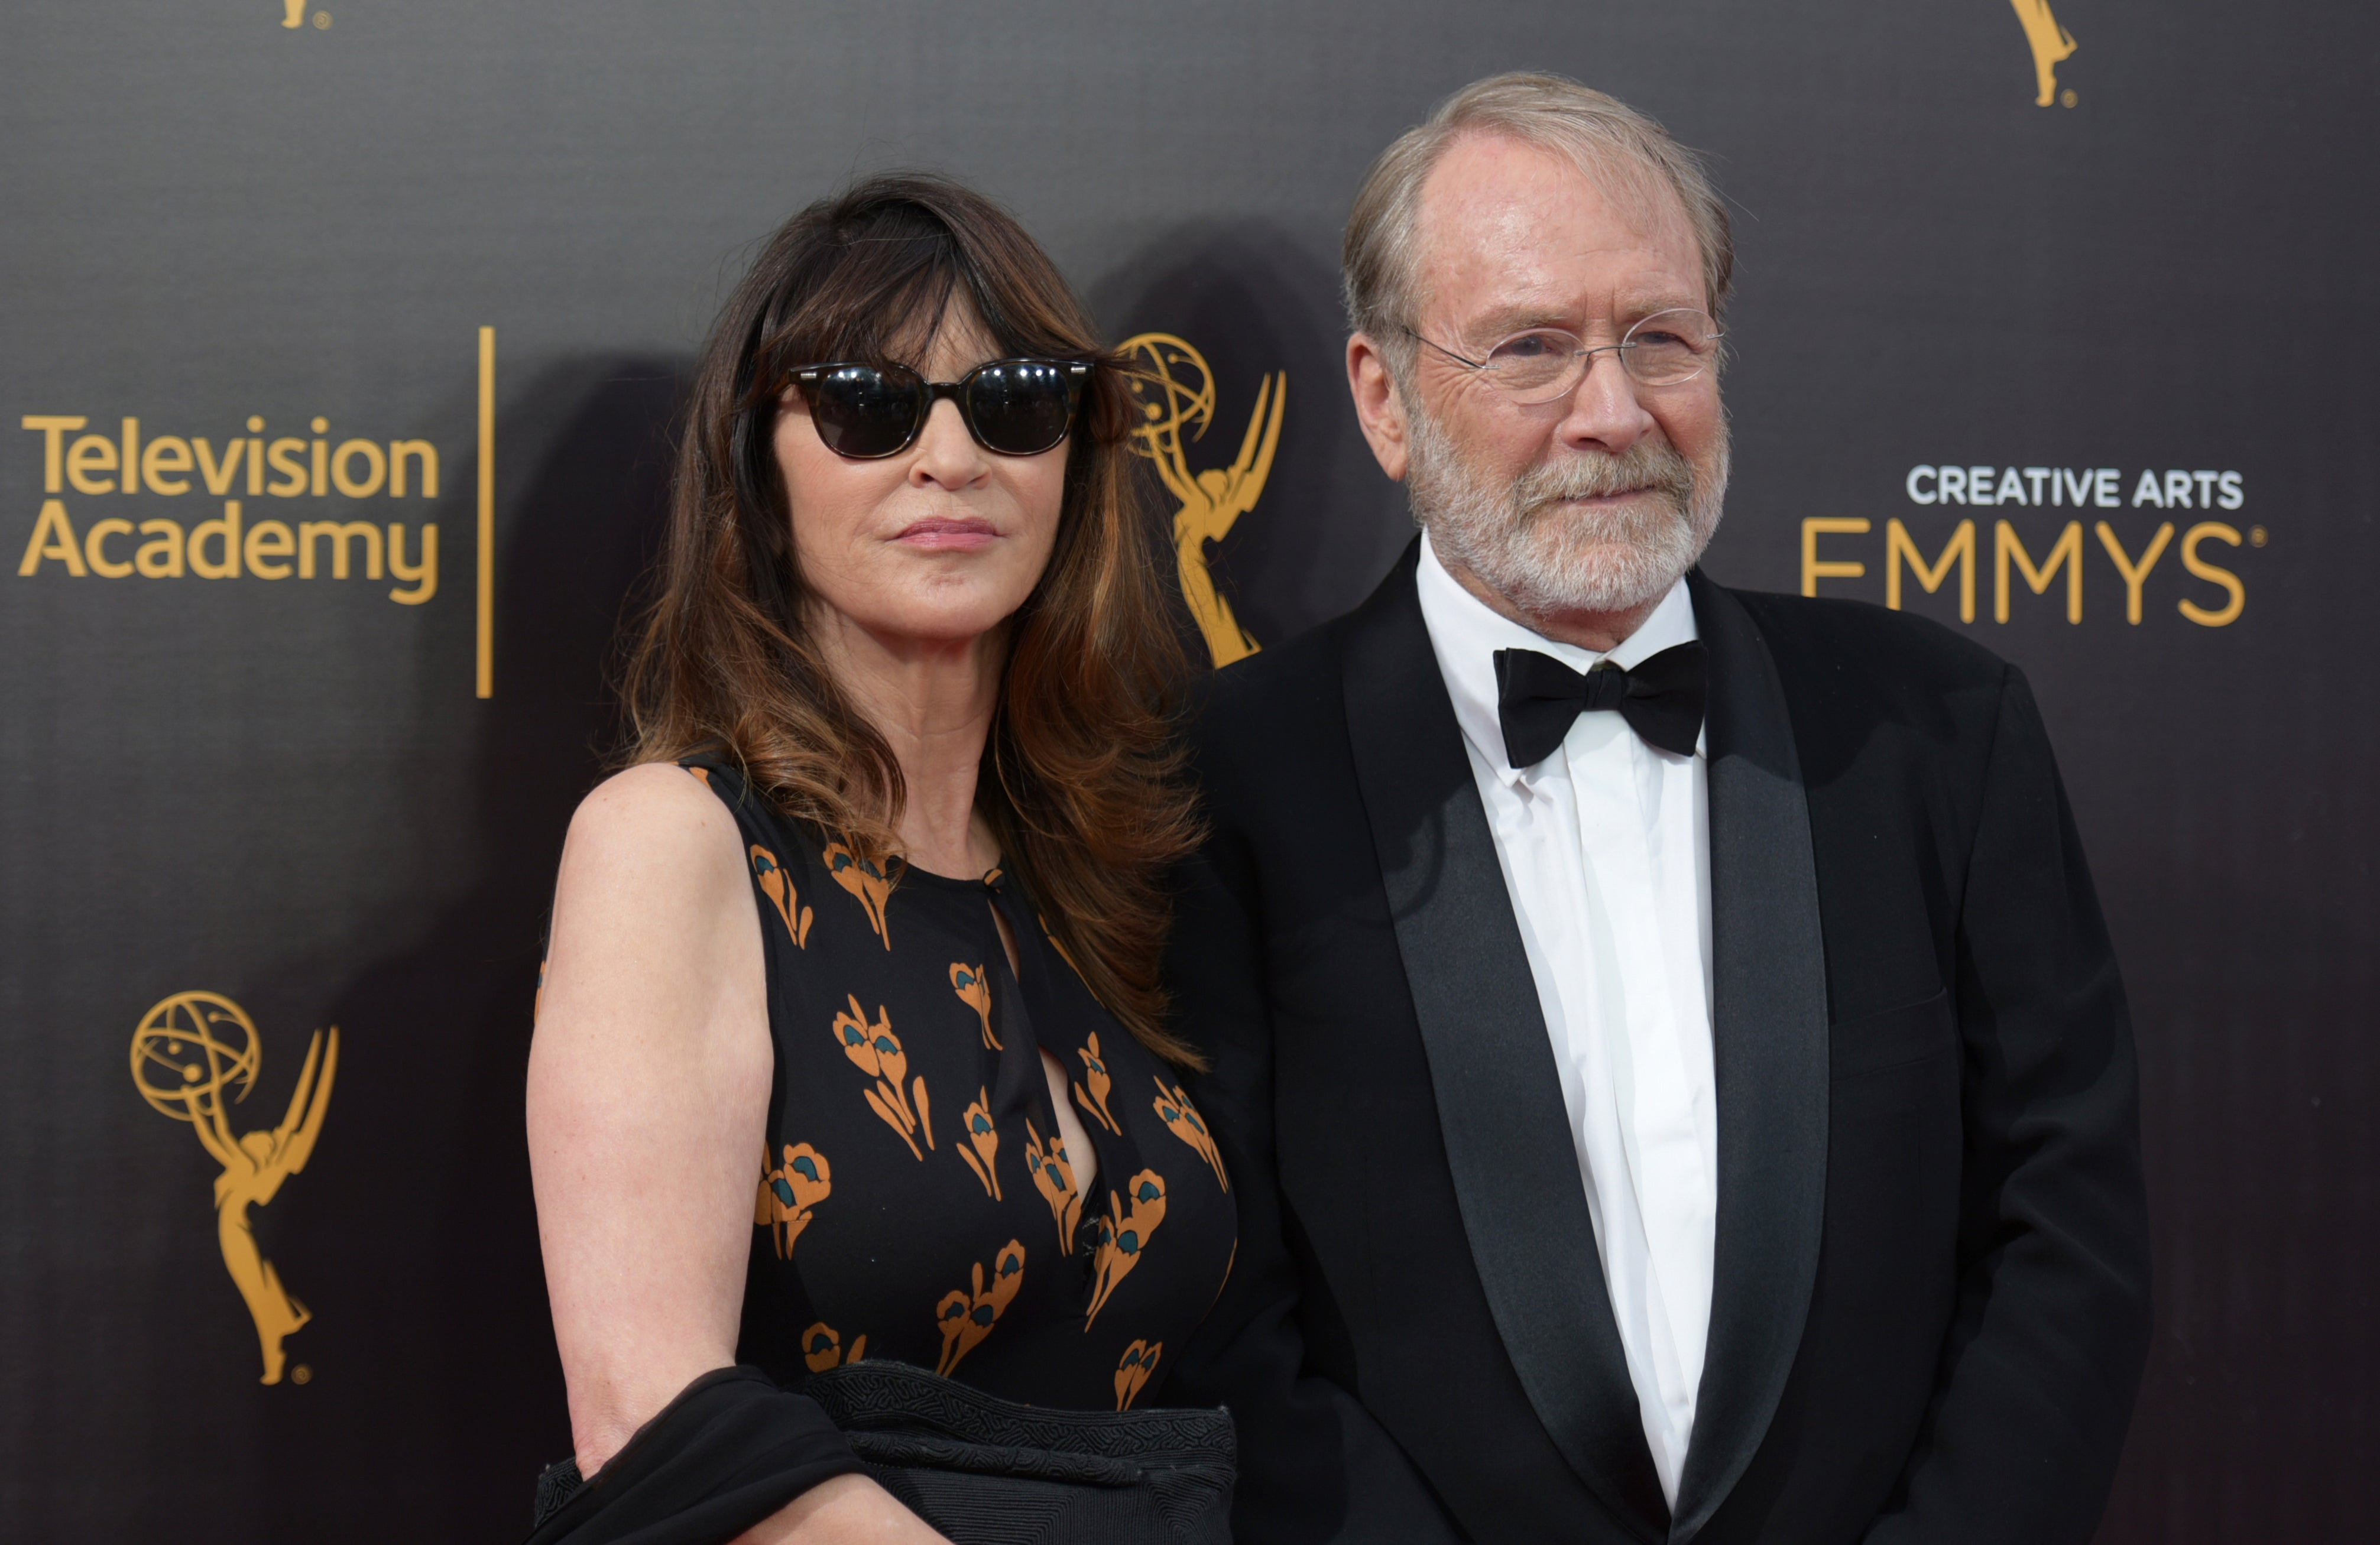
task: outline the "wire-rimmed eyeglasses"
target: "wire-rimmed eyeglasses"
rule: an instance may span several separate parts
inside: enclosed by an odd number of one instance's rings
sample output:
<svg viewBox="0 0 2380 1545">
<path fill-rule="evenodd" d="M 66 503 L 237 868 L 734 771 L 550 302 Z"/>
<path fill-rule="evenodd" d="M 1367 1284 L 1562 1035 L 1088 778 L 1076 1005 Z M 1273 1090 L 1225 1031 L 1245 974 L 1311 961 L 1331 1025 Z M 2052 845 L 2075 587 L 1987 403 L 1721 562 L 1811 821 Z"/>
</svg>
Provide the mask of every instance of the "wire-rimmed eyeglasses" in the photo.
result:
<svg viewBox="0 0 2380 1545">
<path fill-rule="evenodd" d="M 1550 402 L 1574 391 L 1597 353 L 1614 353 L 1630 377 L 1645 386 L 1667 387 L 1694 379 L 1713 365 L 1722 333 L 1709 315 L 1696 308 L 1671 308 L 1646 316 L 1631 326 L 1619 344 L 1589 346 L 1577 335 L 1563 329 L 1537 328 L 1516 332 L 1495 344 L 1483 359 L 1472 359 L 1406 328 L 1409 335 L 1458 364 L 1480 373 L 1485 380 L 1524 405 Z"/>
</svg>

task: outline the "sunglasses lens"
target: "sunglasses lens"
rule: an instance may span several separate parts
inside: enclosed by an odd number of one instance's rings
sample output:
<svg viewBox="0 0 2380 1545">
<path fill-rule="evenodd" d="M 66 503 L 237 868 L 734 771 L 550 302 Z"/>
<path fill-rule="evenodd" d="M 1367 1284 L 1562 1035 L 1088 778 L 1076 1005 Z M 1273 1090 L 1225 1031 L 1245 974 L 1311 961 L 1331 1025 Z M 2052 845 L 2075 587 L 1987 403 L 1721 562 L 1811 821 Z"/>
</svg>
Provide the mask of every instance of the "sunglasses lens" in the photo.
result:
<svg viewBox="0 0 2380 1545">
<path fill-rule="evenodd" d="M 968 382 L 967 410 L 978 435 L 987 448 L 1005 455 L 1033 455 L 1053 449 L 1066 437 L 1075 410 L 1075 378 L 1062 363 L 1021 360 L 998 362 L 976 371 Z"/>
<path fill-rule="evenodd" d="M 850 458 L 877 458 L 894 454 L 912 441 L 918 423 L 918 395 L 915 378 L 863 365 L 844 365 L 821 373 L 814 382 L 804 382 L 816 430 L 829 450 Z"/>
</svg>

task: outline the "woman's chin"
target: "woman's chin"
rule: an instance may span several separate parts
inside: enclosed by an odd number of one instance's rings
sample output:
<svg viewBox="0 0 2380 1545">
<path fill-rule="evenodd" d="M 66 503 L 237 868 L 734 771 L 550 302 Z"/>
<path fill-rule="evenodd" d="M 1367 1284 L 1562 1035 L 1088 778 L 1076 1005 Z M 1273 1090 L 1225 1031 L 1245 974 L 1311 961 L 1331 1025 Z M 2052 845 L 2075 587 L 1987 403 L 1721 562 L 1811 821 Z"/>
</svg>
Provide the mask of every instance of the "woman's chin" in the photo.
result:
<svg viewBox="0 0 2380 1545">
<path fill-rule="evenodd" d="M 958 647 L 999 628 L 1014 613 L 1023 597 L 969 596 L 953 605 L 953 597 L 916 597 L 915 604 L 879 604 L 848 615 L 850 620 L 885 643 L 936 649 Z"/>
</svg>

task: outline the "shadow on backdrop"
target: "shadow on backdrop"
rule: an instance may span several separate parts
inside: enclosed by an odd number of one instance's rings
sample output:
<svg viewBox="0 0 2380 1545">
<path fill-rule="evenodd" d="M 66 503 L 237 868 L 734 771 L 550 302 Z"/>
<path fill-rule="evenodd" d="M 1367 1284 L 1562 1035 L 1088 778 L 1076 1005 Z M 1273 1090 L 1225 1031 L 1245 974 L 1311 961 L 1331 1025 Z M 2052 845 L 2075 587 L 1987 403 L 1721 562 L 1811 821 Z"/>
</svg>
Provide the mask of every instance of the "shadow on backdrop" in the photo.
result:
<svg viewBox="0 0 2380 1545">
<path fill-rule="evenodd" d="M 523 1076 L 552 886 L 567 818 L 620 741 L 621 720 L 609 686 L 621 622 L 654 551 L 666 505 L 671 439 L 691 366 L 673 359 L 598 359 L 552 366 L 517 393 L 498 427 L 501 544 L 496 566 L 495 696 L 475 706 L 468 748 L 450 776 L 433 770 L 412 801 L 420 843 L 453 855 L 427 868 L 452 877 L 453 899 L 428 931 L 354 978 L 334 999 L 348 1047 L 339 1099 L 310 1186 L 344 1200 L 349 1248 L 322 1249 L 309 1285 L 326 1311 L 310 1330 L 307 1354 L 330 1366 L 397 1370 L 397 1377 L 370 1389 L 320 1382 L 306 1411 L 282 1406 L 267 1431 L 273 1497 L 336 1506 L 334 1518 L 275 1508 L 263 1539 L 294 1542 L 324 1539 L 512 1540 L 528 1532 L 536 1472 L 571 1449 L 540 1258 L 522 1118 Z M 468 634 L 459 656 L 448 640 L 424 666 L 434 690 L 471 680 Z M 474 585 L 469 525 L 456 520 L 452 584 Z M 392 1259 L 395 1241 L 435 1241 L 427 1260 Z M 364 1432 L 404 1434 L 404 1448 L 361 1450 Z M 455 486 L 475 488 L 476 466 L 465 466 Z M 530 469 L 515 484 L 506 452 Z"/>
<path fill-rule="evenodd" d="M 1269 374 L 1286 375 L 1285 399 L 1278 451 L 1259 496 L 1222 538 L 1205 547 L 1208 571 L 1242 625 L 1260 647 L 1279 644 L 1358 604 L 1394 561 L 1411 531 L 1402 489 L 1382 477 L 1356 427 L 1344 383 L 1344 339 L 1336 273 L 1268 223 L 1190 223 L 1160 235 L 1088 291 L 1087 300 L 1111 344 L 1149 332 L 1170 334 L 1192 345 L 1210 367 L 1216 403 L 1207 432 L 1182 447 L 1192 472 L 1230 466 L 1243 443 Z M 1178 504 L 1159 490 L 1157 511 L 1170 519 Z"/>
</svg>

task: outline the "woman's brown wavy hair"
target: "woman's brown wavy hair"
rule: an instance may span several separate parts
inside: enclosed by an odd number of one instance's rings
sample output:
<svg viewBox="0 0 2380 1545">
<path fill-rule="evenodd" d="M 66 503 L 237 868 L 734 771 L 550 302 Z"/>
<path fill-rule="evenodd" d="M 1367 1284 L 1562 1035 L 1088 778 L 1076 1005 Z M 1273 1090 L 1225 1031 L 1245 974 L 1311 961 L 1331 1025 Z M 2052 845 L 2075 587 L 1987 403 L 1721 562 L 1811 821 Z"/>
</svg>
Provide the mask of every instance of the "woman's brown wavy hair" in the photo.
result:
<svg viewBox="0 0 2380 1545">
<path fill-rule="evenodd" d="M 1195 842 L 1197 826 L 1169 721 L 1187 667 L 1130 462 L 1130 404 L 1119 365 L 1050 259 L 1006 211 L 941 176 L 876 175 L 801 211 L 775 234 L 724 308 L 698 368 L 676 468 L 657 590 L 626 670 L 633 763 L 667 761 L 707 750 L 740 760 L 748 782 L 787 815 L 838 836 L 875 863 L 893 856 L 905 787 L 892 749 L 834 680 L 813 638 L 786 491 L 771 446 L 789 370 L 801 365 L 914 353 L 959 303 L 1004 356 L 1058 356 L 1095 363 L 1069 446 L 1058 533 L 1046 572 L 1011 620 L 1002 684 L 981 765 L 976 803 L 1042 911 L 1044 924 L 1104 1006 L 1156 1054 L 1195 1067 L 1196 1053 L 1164 1029 L 1159 962 L 1168 919 L 1160 871 Z"/>
</svg>

